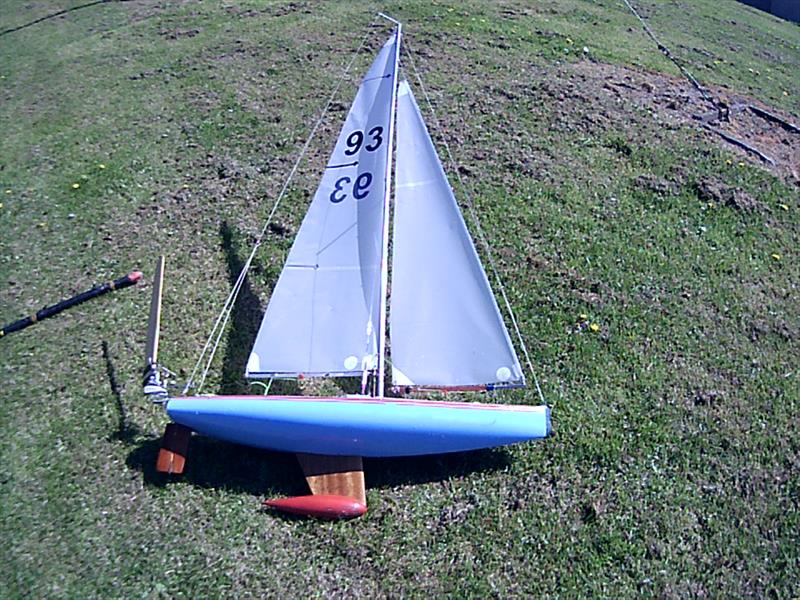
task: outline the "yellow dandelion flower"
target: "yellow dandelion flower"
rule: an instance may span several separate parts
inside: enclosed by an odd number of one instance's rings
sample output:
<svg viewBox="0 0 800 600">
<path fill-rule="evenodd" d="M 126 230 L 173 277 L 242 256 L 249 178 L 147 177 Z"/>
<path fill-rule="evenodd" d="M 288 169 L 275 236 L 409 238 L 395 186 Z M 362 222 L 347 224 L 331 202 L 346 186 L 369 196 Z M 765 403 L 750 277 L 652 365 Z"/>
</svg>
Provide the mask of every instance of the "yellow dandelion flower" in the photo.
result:
<svg viewBox="0 0 800 600">
<path fill-rule="evenodd" d="M 80 183 L 76 183 L 78 182 L 74 183 L 73 183 L 71 187 L 74 189 L 76 189 L 80 188 Z"/>
<path fill-rule="evenodd" d="M 782 210 L 786 211 L 790 210 L 789 209 L 788 205 L 784 204 L 780 204 L 778 205 Z"/>
<path fill-rule="evenodd" d="M 588 319 L 588 315 L 584 313 L 580 313 L 582 314 L 579 314 L 579 318 L 581 321 L 585 321 Z"/>
<path fill-rule="evenodd" d="M 6 189 L 5 192 L 5 194 L 10 195 L 12 192 L 12 190 L 10 189 Z"/>
<path fill-rule="evenodd" d="M 4 208 L 3 207 L 3 203 L 0 203 L 0 209 Z"/>
<path fill-rule="evenodd" d="M 732 163 L 733 162 L 729 159 L 728 159 L 725 161 L 727 165 L 731 165 Z"/>
<path fill-rule="evenodd" d="M 98 163 L 98 168 L 103 169 L 107 168 L 106 167 L 106 165 L 102 163 L 100 163 L 99 165 Z"/>
<path fill-rule="evenodd" d="M 601 328 L 599 324 L 595 323 L 592 323 L 589 328 L 592 332 L 599 332 Z"/>
<path fill-rule="evenodd" d="M 745 165 L 745 163 L 740 161 L 738 164 L 739 167 L 744 167 Z"/>
<path fill-rule="evenodd" d="M 781 260 L 781 255 L 778 253 L 774 253 L 770 256 L 775 260 L 777 261 Z"/>
</svg>

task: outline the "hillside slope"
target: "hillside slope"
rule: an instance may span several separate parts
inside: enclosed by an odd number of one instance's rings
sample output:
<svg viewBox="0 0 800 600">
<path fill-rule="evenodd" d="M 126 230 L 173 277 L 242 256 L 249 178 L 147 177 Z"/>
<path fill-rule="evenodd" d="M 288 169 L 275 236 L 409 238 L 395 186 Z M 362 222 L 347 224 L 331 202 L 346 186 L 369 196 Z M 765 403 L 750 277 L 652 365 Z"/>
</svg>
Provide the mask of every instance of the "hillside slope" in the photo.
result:
<svg viewBox="0 0 800 600">
<path fill-rule="evenodd" d="M 379 8 L 405 22 L 406 40 L 441 124 L 434 136 L 452 149 L 456 165 L 447 167 L 459 197 L 472 197 L 553 412 L 555 434 L 543 442 L 494 451 L 423 459 L 366 461 L 369 514 L 349 524 L 289 520 L 258 510 L 263 497 L 301 493 L 304 484 L 293 458 L 196 438 L 186 476 L 171 482 L 153 472 L 165 416 L 139 394 L 150 288 L 142 284 L 0 340 L 0 537 L 0 581 L 8 596 L 221 596 L 532 595 L 795 597 L 800 591 L 800 399 L 797 358 L 800 354 L 798 135 L 745 109 L 711 126 L 763 149 L 775 166 L 730 143 L 692 117 L 716 110 L 658 50 L 623 3 L 607 0 L 473 2 L 382 2 Z M 371 2 L 53 2 L 8 0 L 0 17 L 0 316 L 3 323 L 138 266 L 148 278 L 159 252 L 169 260 L 160 358 L 182 378 L 187 377 L 246 255 L 319 112 L 366 33 L 366 45 L 300 169 L 241 296 L 206 390 L 247 391 L 241 375 L 251 339 L 361 74 L 390 31 Z M 718 103 L 756 105 L 790 122 L 800 122 L 800 28 L 730 0 L 634 1 L 654 32 Z M 500 395 L 496 401 L 537 403 L 534 389 Z M 416 86 L 415 70 L 405 56 L 405 73 Z"/>
</svg>

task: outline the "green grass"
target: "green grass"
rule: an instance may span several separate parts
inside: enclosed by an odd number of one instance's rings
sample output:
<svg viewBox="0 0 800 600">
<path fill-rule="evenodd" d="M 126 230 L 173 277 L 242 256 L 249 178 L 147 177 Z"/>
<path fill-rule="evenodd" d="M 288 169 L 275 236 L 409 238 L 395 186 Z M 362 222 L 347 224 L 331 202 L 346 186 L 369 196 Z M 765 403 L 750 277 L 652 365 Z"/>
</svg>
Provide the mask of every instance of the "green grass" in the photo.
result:
<svg viewBox="0 0 800 600">
<path fill-rule="evenodd" d="M 166 417 L 140 395 L 140 373 L 149 299 L 149 284 L 116 293 L 0 341 L 0 537 L 0 582 L 7 597 L 301 596 L 451 595 L 456 596 L 748 596 L 790 598 L 800 594 L 800 443 L 798 409 L 800 199 L 797 188 L 690 126 L 669 124 L 635 102 L 622 103 L 575 74 L 586 45 L 590 59 L 678 76 L 621 3 L 607 0 L 546 2 L 388 3 L 380 9 L 401 18 L 443 127 L 436 139 L 448 142 L 466 177 L 456 191 L 473 197 L 553 412 L 555 434 L 546 441 L 493 451 L 419 460 L 367 460 L 369 514 L 355 523 L 323 523 L 284 519 L 257 509 L 264 496 L 303 492 L 303 482 L 292 457 L 195 439 L 186 476 L 169 482 L 154 474 L 154 461 Z M 245 255 L 323 103 L 372 20 L 377 4 L 248 2 L 108 3 L 78 9 L 0 36 L 0 319 L 5 322 L 138 266 L 149 277 L 157 253 L 168 257 L 161 359 L 184 378 L 188 374 Z M 735 2 L 635 2 L 662 40 L 702 83 L 748 95 L 800 121 L 800 29 Z M 241 389 L 244 346 L 289 248 L 292 236 L 272 235 L 259 253 L 247 292 L 212 373 L 209 389 Z M 344 112 L 329 115 L 278 217 L 282 225 L 295 232 Z M 0 16 L 0 32 L 80 2 L 7 2 Z M 710 180 L 749 193 L 759 204 L 751 213 L 698 195 L 698 187 Z M 537 403 L 535 390 L 500 396 L 499 401 Z M 355 83 L 372 56 L 364 52 L 352 69 Z M 349 84 L 339 100 L 347 106 L 355 88 Z M 371 36 L 373 50 L 389 29 Z M 662 182 L 665 192 L 642 181 Z"/>
</svg>

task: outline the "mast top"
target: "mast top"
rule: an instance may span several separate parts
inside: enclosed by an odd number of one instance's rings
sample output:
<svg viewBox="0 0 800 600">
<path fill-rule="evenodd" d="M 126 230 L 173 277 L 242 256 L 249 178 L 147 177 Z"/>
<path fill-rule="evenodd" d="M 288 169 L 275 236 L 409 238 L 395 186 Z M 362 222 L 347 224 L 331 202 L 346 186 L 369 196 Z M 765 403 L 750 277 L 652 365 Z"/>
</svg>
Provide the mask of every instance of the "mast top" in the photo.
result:
<svg viewBox="0 0 800 600">
<path fill-rule="evenodd" d="M 389 16 L 382 12 L 378 12 L 377 15 L 390 21 L 395 24 L 399 27 L 401 26 L 401 23 L 395 19 Z"/>
</svg>

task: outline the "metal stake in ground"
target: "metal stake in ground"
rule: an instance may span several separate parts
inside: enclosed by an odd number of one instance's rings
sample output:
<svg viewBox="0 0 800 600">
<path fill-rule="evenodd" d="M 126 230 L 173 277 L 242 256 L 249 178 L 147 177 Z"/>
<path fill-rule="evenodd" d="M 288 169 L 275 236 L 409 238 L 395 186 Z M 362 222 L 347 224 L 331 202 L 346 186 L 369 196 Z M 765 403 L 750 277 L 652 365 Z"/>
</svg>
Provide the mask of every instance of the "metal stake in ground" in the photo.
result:
<svg viewBox="0 0 800 600">
<path fill-rule="evenodd" d="M 63 311 L 87 301 L 115 290 L 122 289 L 136 284 L 141 278 L 142 274 L 138 271 L 134 271 L 118 279 L 101 285 L 62 301 L 54 305 L 43 308 L 34 314 L 6 325 L 0 331 L 0 338 L 10 333 L 21 330 L 42 320 L 53 316 Z"/>
</svg>

